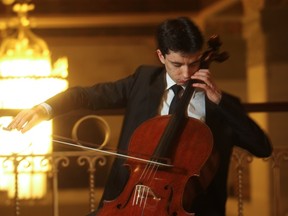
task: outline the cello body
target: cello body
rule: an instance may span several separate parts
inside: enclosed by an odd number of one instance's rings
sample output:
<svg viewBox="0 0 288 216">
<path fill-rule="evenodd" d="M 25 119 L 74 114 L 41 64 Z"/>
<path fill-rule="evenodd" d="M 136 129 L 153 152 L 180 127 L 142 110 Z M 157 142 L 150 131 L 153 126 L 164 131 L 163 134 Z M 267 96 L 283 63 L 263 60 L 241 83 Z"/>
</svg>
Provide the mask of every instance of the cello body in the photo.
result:
<svg viewBox="0 0 288 216">
<path fill-rule="evenodd" d="M 132 216 L 141 215 L 145 216 L 184 215 L 195 215 L 187 211 L 183 208 L 183 204 L 188 201 L 189 202 L 194 199 L 195 194 L 191 194 L 187 197 L 184 193 L 186 187 L 189 182 L 190 177 L 199 177 L 201 170 L 207 161 L 213 149 L 213 137 L 209 128 L 202 122 L 196 119 L 188 118 L 186 122 L 183 130 L 174 141 L 173 149 L 171 149 L 171 157 L 166 161 L 170 166 L 164 166 L 146 163 L 128 159 L 125 165 L 130 169 L 130 177 L 122 193 L 115 200 L 109 201 L 105 201 L 103 208 L 99 210 L 97 216 L 119 215 Z M 140 152 L 144 155 L 153 155 L 159 143 L 161 136 L 170 120 L 170 116 L 160 116 L 151 119 L 145 122 L 137 128 L 132 137 L 129 146 L 129 152 Z M 152 161 L 155 159 L 148 158 L 144 158 Z"/>
</svg>

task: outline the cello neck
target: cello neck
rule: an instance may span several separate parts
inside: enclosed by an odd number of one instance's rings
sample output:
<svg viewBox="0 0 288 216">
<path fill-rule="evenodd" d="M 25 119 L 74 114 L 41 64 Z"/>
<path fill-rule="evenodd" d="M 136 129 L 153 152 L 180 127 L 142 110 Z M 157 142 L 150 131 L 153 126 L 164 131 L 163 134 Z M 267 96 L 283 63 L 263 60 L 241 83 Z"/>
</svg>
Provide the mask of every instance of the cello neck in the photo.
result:
<svg viewBox="0 0 288 216">
<path fill-rule="evenodd" d="M 154 152 L 153 157 L 158 158 L 166 158 L 170 159 L 174 151 L 173 151 L 178 138 L 181 133 L 182 129 L 185 127 L 185 123 L 187 119 L 186 112 L 189 102 L 194 91 L 194 87 L 192 87 L 192 83 L 196 81 L 194 80 L 188 80 L 187 85 L 179 103 L 179 104 L 176 109 L 175 113 L 172 114 L 167 126 L 164 131 L 161 137 L 158 145 Z"/>
</svg>

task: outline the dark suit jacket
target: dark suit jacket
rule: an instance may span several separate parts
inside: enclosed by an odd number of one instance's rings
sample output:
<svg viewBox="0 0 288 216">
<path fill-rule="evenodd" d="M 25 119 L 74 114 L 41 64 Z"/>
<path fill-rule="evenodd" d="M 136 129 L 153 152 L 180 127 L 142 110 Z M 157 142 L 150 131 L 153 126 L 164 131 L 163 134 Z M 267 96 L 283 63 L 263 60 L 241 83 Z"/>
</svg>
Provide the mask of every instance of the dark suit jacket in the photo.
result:
<svg viewBox="0 0 288 216">
<path fill-rule="evenodd" d="M 98 84 L 88 88 L 74 87 L 48 100 L 47 103 L 51 105 L 53 109 L 53 117 L 78 108 L 86 108 L 94 110 L 103 109 L 125 108 L 126 112 L 119 142 L 118 150 L 126 150 L 128 146 L 130 138 L 134 131 L 141 123 L 150 118 L 155 117 L 158 113 L 158 109 L 165 87 L 165 71 L 163 68 L 150 66 L 142 66 L 137 69 L 135 73 L 123 79 L 113 82 Z M 209 215 L 225 215 L 226 189 L 228 170 L 231 152 L 234 146 L 238 146 L 259 157 L 268 157 L 272 151 L 270 143 L 268 139 L 261 129 L 247 116 L 239 101 L 236 97 L 223 93 L 220 105 L 215 105 L 206 98 L 206 123 L 210 128 L 213 134 L 214 141 L 214 145 L 220 156 L 219 168 L 214 178 L 208 188 L 194 204 L 192 209 L 200 216 Z M 102 199 L 111 200 L 117 197 L 121 193 L 130 173 L 121 167 L 122 159 L 116 159 Z"/>
</svg>

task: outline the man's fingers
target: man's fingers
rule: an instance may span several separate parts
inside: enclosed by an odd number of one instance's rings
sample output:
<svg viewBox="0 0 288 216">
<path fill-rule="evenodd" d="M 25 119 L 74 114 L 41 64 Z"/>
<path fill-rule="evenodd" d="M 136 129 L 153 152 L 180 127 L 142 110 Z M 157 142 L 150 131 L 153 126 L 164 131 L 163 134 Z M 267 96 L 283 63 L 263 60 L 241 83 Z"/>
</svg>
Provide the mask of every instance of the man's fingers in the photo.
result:
<svg viewBox="0 0 288 216">
<path fill-rule="evenodd" d="M 28 122 L 25 126 L 20 129 L 21 132 L 24 133 L 31 129 L 35 124 L 32 123 L 34 122 L 29 121 L 31 122 Z"/>
<path fill-rule="evenodd" d="M 22 130 L 25 124 L 29 123 L 33 117 L 33 113 L 30 112 L 32 111 L 26 111 L 28 112 L 24 112 L 21 117 L 20 120 L 17 125 L 17 130 Z"/>
<path fill-rule="evenodd" d="M 21 129 L 20 129 L 22 133 L 24 133 L 31 129 L 32 128 L 40 122 L 40 120 L 38 119 L 40 119 L 38 115 L 32 115 L 29 119 L 31 120 L 27 121 L 23 124 Z"/>
<path fill-rule="evenodd" d="M 7 130 L 11 130 L 16 129 L 22 132 L 23 133 L 27 132 L 29 130 L 42 121 L 46 119 L 48 119 L 49 115 L 43 107 L 39 105 L 31 109 L 23 110 L 19 113 L 16 116 L 6 128 Z"/>
<path fill-rule="evenodd" d="M 23 127 L 31 117 L 32 115 L 28 110 L 24 110 L 20 112 L 11 122 L 6 128 L 9 130 L 18 129 L 16 130 L 21 130 Z"/>
</svg>

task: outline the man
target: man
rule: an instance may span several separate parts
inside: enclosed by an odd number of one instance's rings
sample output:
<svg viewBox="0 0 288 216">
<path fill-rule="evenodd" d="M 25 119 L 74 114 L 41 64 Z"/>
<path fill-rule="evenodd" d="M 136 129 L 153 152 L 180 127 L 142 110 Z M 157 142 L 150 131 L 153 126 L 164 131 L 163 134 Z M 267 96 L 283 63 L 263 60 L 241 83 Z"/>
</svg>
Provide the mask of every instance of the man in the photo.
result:
<svg viewBox="0 0 288 216">
<path fill-rule="evenodd" d="M 19 113 L 9 125 L 8 129 L 18 129 L 24 133 L 42 120 L 51 118 L 79 108 L 87 108 L 93 110 L 119 108 L 125 108 L 126 111 L 118 146 L 118 150 L 127 150 L 130 138 L 136 128 L 145 121 L 158 115 L 167 115 L 174 93 L 171 87 L 175 84 L 184 88 L 188 80 L 193 79 L 201 81 L 192 84 L 195 90 L 187 109 L 187 116 L 196 118 L 206 123 L 212 131 L 215 148 L 219 155 L 219 166 L 215 176 L 205 192 L 201 194 L 191 206 L 185 207 L 186 211 L 191 211 L 200 216 L 225 216 L 226 187 L 229 163 L 233 146 L 238 146 L 259 157 L 268 157 L 272 150 L 269 140 L 264 133 L 246 114 L 237 98 L 221 91 L 214 82 L 208 69 L 200 69 L 203 43 L 203 38 L 197 26 L 189 19 L 183 17 L 164 21 L 157 30 L 157 55 L 164 67 L 141 66 L 131 75 L 115 82 L 101 83 L 86 88 L 76 87 L 70 89 L 53 97 L 29 110 L 25 110 Z M 123 160 L 116 159 L 103 195 L 103 200 L 113 200 L 121 193 L 129 177 L 129 172 L 122 166 Z M 103 201 L 100 205 L 102 208 Z"/>
</svg>

